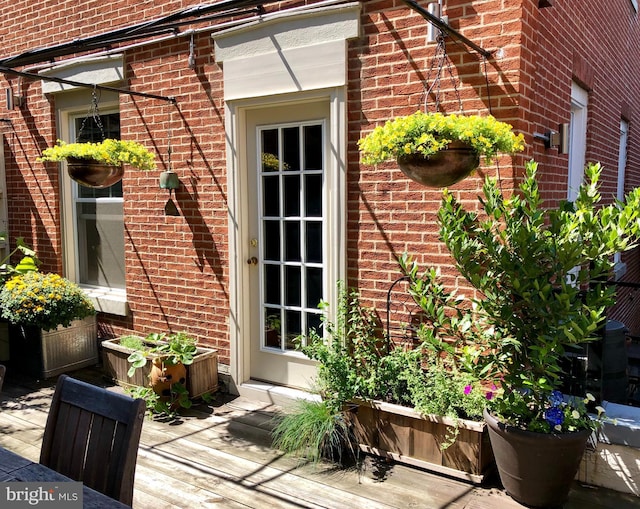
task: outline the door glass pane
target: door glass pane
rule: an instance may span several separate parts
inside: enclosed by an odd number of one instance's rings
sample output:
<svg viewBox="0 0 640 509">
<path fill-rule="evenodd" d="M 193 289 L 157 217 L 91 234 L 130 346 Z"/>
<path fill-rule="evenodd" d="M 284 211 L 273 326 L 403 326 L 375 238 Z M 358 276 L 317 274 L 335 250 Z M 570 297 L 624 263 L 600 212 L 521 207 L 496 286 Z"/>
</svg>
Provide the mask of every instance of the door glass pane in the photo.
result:
<svg viewBox="0 0 640 509">
<path fill-rule="evenodd" d="M 322 320 L 321 319 L 321 313 L 315 313 L 307 312 L 306 315 L 306 331 L 313 329 L 319 332 L 321 331 Z"/>
<path fill-rule="evenodd" d="M 317 190 L 322 188 L 322 175 L 320 174 L 305 175 L 305 214 L 309 217 L 321 217 L 323 212 L 322 203 L 322 194 L 317 192 Z"/>
<path fill-rule="evenodd" d="M 324 229 L 323 205 L 324 179 L 324 127 L 322 123 L 302 123 L 259 128 L 258 140 L 263 144 L 257 150 L 263 159 L 258 183 L 261 200 L 260 235 L 264 257 L 260 264 L 262 287 L 263 347 L 272 349 L 277 348 L 284 352 L 295 349 L 295 339 L 310 328 L 319 326 L 321 313 L 317 306 L 323 298 L 324 281 L 325 273 L 322 242 Z M 264 161 L 264 153 L 281 154 L 281 160 L 267 168 Z M 278 334 L 274 332 L 273 321 L 279 321 Z"/>
<path fill-rule="evenodd" d="M 298 127 L 290 127 L 282 129 L 283 147 L 283 158 L 286 165 L 285 170 L 288 171 L 298 171 L 300 167 L 300 131 Z"/>
<path fill-rule="evenodd" d="M 323 157 L 322 134 L 322 125 L 312 125 L 304 127 L 304 146 L 305 150 L 304 157 L 305 164 L 304 168 L 307 170 L 323 170 Z"/>
<path fill-rule="evenodd" d="M 262 148 L 261 153 L 262 171 L 266 172 L 269 171 L 279 171 L 279 156 L 278 133 L 277 129 L 272 129 L 268 130 L 262 130 L 261 137 Z"/>
<path fill-rule="evenodd" d="M 267 264 L 264 268 L 265 276 L 264 280 L 265 294 L 265 303 L 276 305 L 281 305 L 280 276 L 280 265 Z"/>
<path fill-rule="evenodd" d="M 300 175 L 285 175 L 284 178 L 284 217 L 299 216 L 300 214 Z"/>
<path fill-rule="evenodd" d="M 306 270 L 307 287 L 306 304 L 306 308 L 316 309 L 323 297 L 323 292 L 322 269 L 314 267 L 308 267 Z"/>
<path fill-rule="evenodd" d="M 285 306 L 301 306 L 301 271 L 299 266 L 285 266 L 285 285 L 286 293 Z"/>
<path fill-rule="evenodd" d="M 279 206 L 280 198 L 280 191 L 279 186 L 280 178 L 277 176 L 269 176 L 263 178 L 263 203 L 264 215 L 276 217 L 280 215 L 280 210 Z"/>
<path fill-rule="evenodd" d="M 322 263 L 323 250 L 322 241 L 322 223 L 315 221 L 306 223 L 306 261 L 312 263 Z"/>
<path fill-rule="evenodd" d="M 300 223 L 296 221 L 285 221 L 285 261 L 301 261 L 300 244 Z"/>
<path fill-rule="evenodd" d="M 274 309 L 266 308 L 265 311 L 264 327 L 265 337 L 265 347 L 274 348 L 281 349 L 281 309 Z"/>
<path fill-rule="evenodd" d="M 269 221 L 264 221 L 263 228 L 264 226 L 264 259 L 268 261 L 280 261 L 280 221 L 276 220 L 271 220 Z"/>
<path fill-rule="evenodd" d="M 288 350 L 294 350 L 296 346 L 295 339 L 302 333 L 301 320 L 301 312 L 292 310 L 285 311 L 286 321 L 285 327 L 286 325 L 285 339 L 286 337 L 285 348 Z"/>
</svg>

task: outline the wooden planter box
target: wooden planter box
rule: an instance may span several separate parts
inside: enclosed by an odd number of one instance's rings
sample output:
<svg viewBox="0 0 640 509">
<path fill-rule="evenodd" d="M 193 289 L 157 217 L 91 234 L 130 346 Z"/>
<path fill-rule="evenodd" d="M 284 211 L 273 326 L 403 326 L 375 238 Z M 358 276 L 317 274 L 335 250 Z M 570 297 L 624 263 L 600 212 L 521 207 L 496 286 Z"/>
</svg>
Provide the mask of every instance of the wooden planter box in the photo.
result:
<svg viewBox="0 0 640 509">
<path fill-rule="evenodd" d="M 440 446 L 447 441 L 451 427 L 456 425 L 454 420 L 434 415 L 422 415 L 411 408 L 377 401 L 371 402 L 358 402 L 353 412 L 346 412 L 354 425 L 354 429 L 362 450 L 379 456 L 391 458 L 399 462 L 419 467 L 476 483 L 481 483 L 486 475 L 495 465 L 487 429 L 484 422 L 462 420 L 458 422 L 459 433 L 454 443 L 443 451 Z"/>
<path fill-rule="evenodd" d="M 17 367 L 23 372 L 32 376 L 45 379 L 80 368 L 97 364 L 99 359 L 98 353 L 97 324 L 95 315 L 79 320 L 73 320 L 68 328 L 60 326 L 56 329 L 51 331 L 43 331 L 36 327 L 30 326 L 9 325 L 10 359 L 12 366 Z"/>
<path fill-rule="evenodd" d="M 136 370 L 133 377 L 129 378 L 127 373 L 131 364 L 126 360 L 134 350 L 120 345 L 119 338 L 102 341 L 102 352 L 104 369 L 119 385 L 127 387 L 136 386 L 148 386 L 151 367 L 151 357 L 146 366 Z M 218 391 L 218 355 L 216 350 L 203 347 L 198 347 L 192 364 L 186 366 L 187 372 L 187 388 L 190 398 L 197 398 L 206 393 Z"/>
</svg>

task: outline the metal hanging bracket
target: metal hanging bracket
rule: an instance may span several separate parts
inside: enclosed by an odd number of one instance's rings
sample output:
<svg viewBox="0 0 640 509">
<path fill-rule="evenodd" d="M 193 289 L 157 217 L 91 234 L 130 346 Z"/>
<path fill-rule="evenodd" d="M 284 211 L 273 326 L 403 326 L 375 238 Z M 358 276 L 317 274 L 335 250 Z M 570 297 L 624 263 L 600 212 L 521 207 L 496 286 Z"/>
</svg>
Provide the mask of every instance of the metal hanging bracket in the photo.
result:
<svg viewBox="0 0 640 509">
<path fill-rule="evenodd" d="M 119 88 L 102 85 L 85 83 L 51 76 L 45 76 L 35 73 L 24 71 L 20 71 L 4 66 L 0 66 L 0 73 L 19 76 L 36 80 L 50 81 L 84 88 L 90 88 L 96 90 L 103 90 L 126 94 L 133 96 L 137 96 L 156 99 L 166 101 L 175 104 L 177 100 L 172 96 L 164 96 L 146 93 Z"/>
<path fill-rule="evenodd" d="M 403 0 L 408 6 L 417 12 L 425 19 L 437 27 L 446 34 L 457 39 L 484 57 L 489 59 L 492 55 L 492 52 L 484 49 L 451 27 L 439 17 L 435 16 L 426 9 L 422 7 L 414 0 Z"/>
</svg>

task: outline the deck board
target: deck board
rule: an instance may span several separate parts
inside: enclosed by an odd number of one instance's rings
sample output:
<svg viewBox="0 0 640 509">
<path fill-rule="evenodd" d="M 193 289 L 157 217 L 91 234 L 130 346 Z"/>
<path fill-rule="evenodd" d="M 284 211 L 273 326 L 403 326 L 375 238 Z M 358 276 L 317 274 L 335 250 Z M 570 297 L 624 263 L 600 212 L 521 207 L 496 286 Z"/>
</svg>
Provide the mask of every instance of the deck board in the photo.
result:
<svg viewBox="0 0 640 509">
<path fill-rule="evenodd" d="M 178 422 L 168 423 L 146 419 L 143 426 L 137 465 L 133 508 L 138 509 L 205 508 L 252 509 L 326 509 L 405 509 L 409 508 L 440 509 L 518 509 L 522 507 L 509 498 L 498 486 L 479 487 L 384 460 L 367 457 L 362 469 L 340 470 L 329 464 L 308 465 L 270 448 L 270 430 L 279 408 L 243 399 L 219 395 L 211 405 L 201 404 L 186 412 Z M 53 381 L 35 382 L 9 374 L 0 398 L 0 445 L 37 461 L 53 389 Z M 639 506 L 640 499 L 598 488 L 583 487 L 576 484 L 564 509 L 625 509 Z M 77 371 L 74 376 L 119 391 L 123 389 L 106 383 L 99 372 L 94 369 Z"/>
</svg>

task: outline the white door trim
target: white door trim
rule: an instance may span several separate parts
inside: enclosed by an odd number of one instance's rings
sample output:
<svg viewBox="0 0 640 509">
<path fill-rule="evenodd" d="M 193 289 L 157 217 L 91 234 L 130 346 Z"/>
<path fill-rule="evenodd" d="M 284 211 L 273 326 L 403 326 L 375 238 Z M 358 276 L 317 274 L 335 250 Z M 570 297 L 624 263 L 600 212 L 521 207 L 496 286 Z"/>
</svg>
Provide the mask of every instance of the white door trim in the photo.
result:
<svg viewBox="0 0 640 509">
<path fill-rule="evenodd" d="M 247 396 L 246 391 L 258 388 L 271 402 L 274 393 L 299 395 L 300 391 L 276 387 L 250 381 L 250 365 L 248 335 L 250 324 L 246 314 L 243 298 L 250 290 L 249 281 L 249 266 L 246 259 L 249 240 L 247 229 L 249 209 L 243 197 L 243 190 L 247 184 L 245 171 L 247 164 L 245 146 L 247 111 L 251 109 L 266 108 L 323 100 L 328 100 L 330 106 L 329 135 L 330 150 L 326 183 L 329 190 L 327 217 L 329 228 L 335 233 L 332 245 L 334 256 L 329 257 L 327 264 L 327 276 L 335 280 L 344 279 L 346 274 L 346 119 L 345 89 L 340 87 L 272 97 L 246 99 L 225 102 L 225 122 L 227 142 L 228 208 L 229 234 L 229 287 L 230 391 Z M 326 300 L 335 303 L 337 298 L 335 285 L 330 285 Z M 250 397 L 257 398 L 253 392 Z"/>
</svg>

